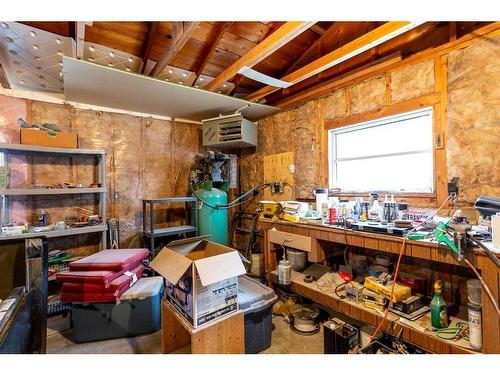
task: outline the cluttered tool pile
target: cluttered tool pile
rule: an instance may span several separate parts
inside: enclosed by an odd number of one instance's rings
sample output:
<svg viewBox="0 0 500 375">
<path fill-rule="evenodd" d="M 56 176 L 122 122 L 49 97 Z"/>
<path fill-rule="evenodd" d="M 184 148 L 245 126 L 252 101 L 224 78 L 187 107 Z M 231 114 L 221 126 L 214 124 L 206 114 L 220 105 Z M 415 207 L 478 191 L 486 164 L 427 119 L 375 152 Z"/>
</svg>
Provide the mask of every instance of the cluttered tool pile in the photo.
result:
<svg viewBox="0 0 500 375">
<path fill-rule="evenodd" d="M 340 266 L 338 272 L 327 269 L 320 273 L 310 271 L 311 267 L 304 269 L 306 262 L 299 263 L 293 249 L 286 249 L 286 243 L 282 243 L 283 257 L 278 266 L 277 279 L 279 287 L 287 288 L 294 279 L 304 285 L 310 284 L 323 293 L 335 295 L 339 300 L 348 301 L 379 312 L 383 318 L 374 333 L 379 332 L 389 312 L 399 317 L 398 322 L 418 330 L 433 332 L 438 338 L 465 342 L 467 347 L 479 351 L 482 347 L 482 337 L 481 314 L 483 289 L 500 317 L 498 305 L 478 271 L 468 259 L 468 252 L 483 252 L 500 268 L 500 262 L 493 250 L 499 234 L 493 230 L 500 216 L 500 199 L 491 197 L 480 197 L 475 205 L 481 217 L 477 224 L 471 225 L 459 209 L 449 217 L 439 217 L 438 213 L 448 201 L 457 197 L 453 194 L 434 212 L 422 212 L 420 217 L 414 213 L 410 214 L 407 206 L 397 205 L 392 197 L 380 205 L 375 194 L 371 205 L 361 201 L 339 203 L 328 198 L 328 190 L 322 189 L 316 196 L 316 207 L 323 208 L 312 212 L 309 204 L 301 202 L 285 202 L 280 209 L 269 202 L 263 204 L 261 216 L 265 214 L 267 219 L 275 217 L 295 222 L 307 223 L 316 220 L 318 225 L 330 225 L 357 230 L 397 235 L 404 237 L 396 262 L 385 255 L 377 255 L 369 266 L 366 256 L 353 255 L 353 262 L 348 262 L 344 251 L 345 266 Z M 408 239 L 437 242 L 453 254 L 456 260 L 471 268 L 478 279 L 467 280 L 468 300 L 468 323 L 455 318 L 450 322 L 447 311 L 447 305 L 441 295 L 442 284 L 440 280 L 435 280 L 432 300 L 425 295 L 427 280 L 400 272 L 400 263 Z M 292 276 L 292 271 L 302 271 L 302 274 Z M 421 324 L 426 318 L 430 324 Z M 485 242 L 493 238 L 492 244 Z"/>
</svg>

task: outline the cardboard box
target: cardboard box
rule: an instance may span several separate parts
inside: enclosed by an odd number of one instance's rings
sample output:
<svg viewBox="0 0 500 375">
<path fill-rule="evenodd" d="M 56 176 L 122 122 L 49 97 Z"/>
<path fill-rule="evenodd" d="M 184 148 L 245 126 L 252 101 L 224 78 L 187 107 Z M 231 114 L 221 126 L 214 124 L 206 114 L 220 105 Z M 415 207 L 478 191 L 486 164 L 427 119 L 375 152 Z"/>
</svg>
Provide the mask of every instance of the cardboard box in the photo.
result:
<svg viewBox="0 0 500 375">
<path fill-rule="evenodd" d="M 78 148 L 78 137 L 76 133 L 62 132 L 50 132 L 42 130 L 34 129 L 24 128 L 20 130 L 21 140 L 21 144 L 35 145 L 52 147 L 73 148 Z"/>
<path fill-rule="evenodd" d="M 171 242 L 163 248 L 150 264 L 152 268 L 166 279 L 165 297 L 194 328 L 201 326 L 238 309 L 238 276 L 246 273 L 240 254 L 237 250 L 198 237 Z"/>
</svg>

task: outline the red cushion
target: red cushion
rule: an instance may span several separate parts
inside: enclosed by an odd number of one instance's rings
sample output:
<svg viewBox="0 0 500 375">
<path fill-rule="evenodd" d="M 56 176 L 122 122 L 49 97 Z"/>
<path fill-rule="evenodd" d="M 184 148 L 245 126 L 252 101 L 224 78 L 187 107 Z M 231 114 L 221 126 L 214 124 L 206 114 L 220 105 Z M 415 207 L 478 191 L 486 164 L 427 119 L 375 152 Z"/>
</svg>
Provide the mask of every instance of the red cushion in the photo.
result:
<svg viewBox="0 0 500 375">
<path fill-rule="evenodd" d="M 64 293 L 112 293 L 120 289 L 125 285 L 129 285 L 134 277 L 123 274 L 112 281 L 107 286 L 104 284 L 98 284 L 83 282 L 66 282 L 63 284 L 61 292 Z M 141 279 L 144 266 L 140 264 L 129 271 L 137 276 L 137 279 Z"/>
<path fill-rule="evenodd" d="M 56 274 L 56 280 L 60 282 L 81 283 L 108 285 L 112 281 L 122 275 L 126 271 L 120 271 L 116 272 L 110 271 L 63 271 Z"/>
<path fill-rule="evenodd" d="M 77 302 L 117 302 L 118 298 L 130 288 L 130 284 L 126 284 L 116 291 L 108 293 L 60 293 L 60 301 L 64 303 Z"/>
<path fill-rule="evenodd" d="M 149 249 L 117 249 L 115 250 L 105 250 L 101 251 L 79 260 L 69 263 L 69 267 L 70 271 L 118 271 L 130 269 L 134 265 L 148 257 L 149 253 Z"/>
</svg>

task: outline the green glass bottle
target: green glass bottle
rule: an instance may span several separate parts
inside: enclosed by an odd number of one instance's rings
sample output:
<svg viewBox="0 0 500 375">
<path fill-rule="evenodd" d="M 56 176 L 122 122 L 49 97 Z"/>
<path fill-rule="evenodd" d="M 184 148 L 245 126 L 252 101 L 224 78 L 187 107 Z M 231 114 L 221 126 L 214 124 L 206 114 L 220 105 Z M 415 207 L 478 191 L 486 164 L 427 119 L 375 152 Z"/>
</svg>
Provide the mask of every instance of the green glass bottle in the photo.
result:
<svg viewBox="0 0 500 375">
<path fill-rule="evenodd" d="M 431 311 L 431 323 L 433 327 L 439 329 L 448 327 L 448 322 L 447 309 L 446 304 L 442 297 L 441 293 L 441 289 L 442 285 L 440 280 L 437 280 L 434 285 L 435 293 L 430 305 Z"/>
</svg>

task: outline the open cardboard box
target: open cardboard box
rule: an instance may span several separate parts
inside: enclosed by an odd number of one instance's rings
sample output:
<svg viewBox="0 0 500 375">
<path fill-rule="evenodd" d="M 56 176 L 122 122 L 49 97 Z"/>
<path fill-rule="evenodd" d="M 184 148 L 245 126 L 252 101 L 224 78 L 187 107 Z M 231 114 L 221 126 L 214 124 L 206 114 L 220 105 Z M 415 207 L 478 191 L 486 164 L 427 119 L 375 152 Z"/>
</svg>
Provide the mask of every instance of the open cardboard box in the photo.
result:
<svg viewBox="0 0 500 375">
<path fill-rule="evenodd" d="M 166 279 L 165 295 L 167 300 L 179 311 L 194 328 L 201 326 L 238 309 L 238 276 L 246 273 L 241 256 L 237 250 L 206 240 L 206 237 L 195 237 L 169 243 L 159 253 L 150 264 L 152 268 Z"/>
</svg>

